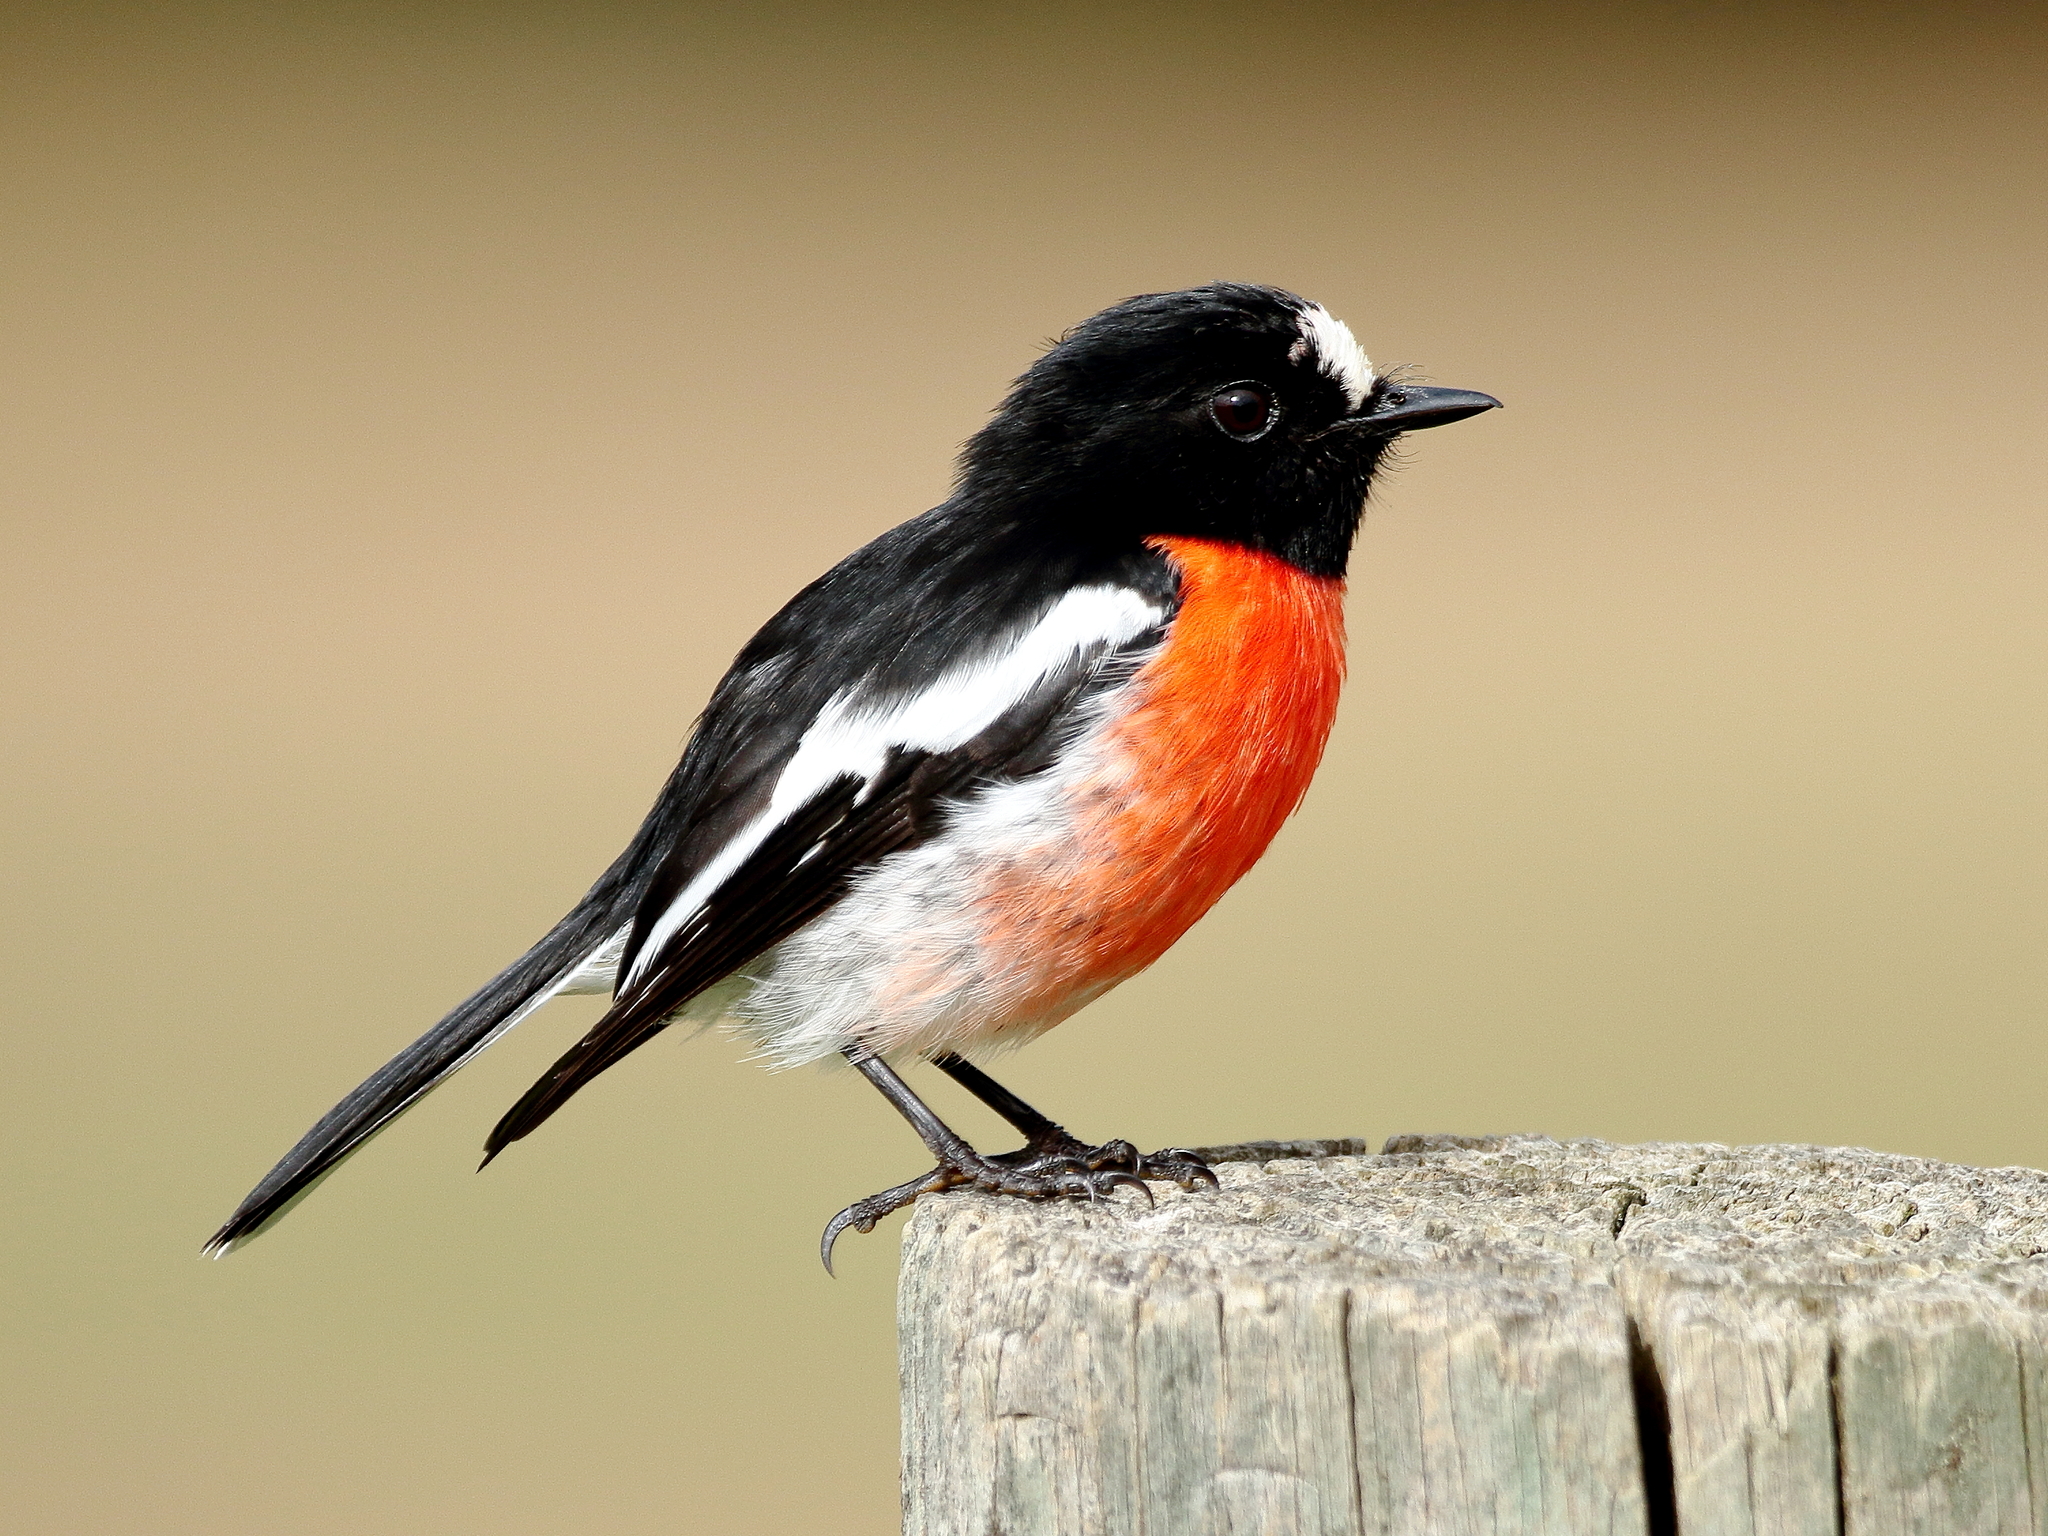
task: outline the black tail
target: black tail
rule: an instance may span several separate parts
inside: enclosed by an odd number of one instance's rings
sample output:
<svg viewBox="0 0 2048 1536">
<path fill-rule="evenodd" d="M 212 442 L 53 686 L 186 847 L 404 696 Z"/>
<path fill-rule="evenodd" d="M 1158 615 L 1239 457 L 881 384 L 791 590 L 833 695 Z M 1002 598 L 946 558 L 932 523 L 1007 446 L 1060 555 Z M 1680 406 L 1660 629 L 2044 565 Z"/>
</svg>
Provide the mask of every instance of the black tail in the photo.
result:
<svg viewBox="0 0 2048 1536">
<path fill-rule="evenodd" d="M 369 1078 L 327 1113 L 271 1170 L 205 1245 L 206 1255 L 219 1257 L 273 1223 L 355 1150 L 498 1037 L 549 998 L 577 967 L 597 952 L 632 913 L 622 885 L 608 875 L 537 944 Z"/>
</svg>

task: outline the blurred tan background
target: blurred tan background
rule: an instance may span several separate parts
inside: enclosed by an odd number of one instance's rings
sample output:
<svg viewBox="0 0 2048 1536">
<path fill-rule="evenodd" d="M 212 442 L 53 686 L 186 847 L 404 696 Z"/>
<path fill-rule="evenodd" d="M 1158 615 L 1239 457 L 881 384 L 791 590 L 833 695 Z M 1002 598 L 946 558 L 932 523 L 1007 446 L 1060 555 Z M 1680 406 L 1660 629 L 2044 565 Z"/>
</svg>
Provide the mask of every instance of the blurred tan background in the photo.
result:
<svg viewBox="0 0 2048 1536">
<path fill-rule="evenodd" d="M 943 497 L 952 453 L 1046 337 L 1124 295 L 1229 276 L 1295 287 L 1349 319 L 1374 357 L 1505 398 L 1502 414 L 1418 439 L 1366 522 L 1353 580 L 1354 685 L 1317 789 L 1267 861 L 1167 961 L 1011 1063 L 1015 1085 L 1080 1130 L 1147 1143 L 1427 1130 L 1849 1143 L 1986 1163 L 2048 1164 L 2048 710 L 2044 47 L 2037 8 L 1671 4 L 1076 7 L 107 6 L 4 7 L 4 558 L 6 1425 L 0 1523 L 19 1533 L 885 1532 L 894 1526 L 893 1231 L 846 1241 L 834 1285 L 812 1248 L 831 1211 L 922 1166 L 910 1132 L 855 1079 L 760 1073 L 725 1041 L 663 1037 L 480 1178 L 482 1134 L 596 1007 L 559 1003 L 478 1061 L 247 1253 L 203 1265 L 197 1244 L 313 1117 L 545 927 L 624 842 L 726 659 L 774 606 L 852 546 Z"/>
</svg>

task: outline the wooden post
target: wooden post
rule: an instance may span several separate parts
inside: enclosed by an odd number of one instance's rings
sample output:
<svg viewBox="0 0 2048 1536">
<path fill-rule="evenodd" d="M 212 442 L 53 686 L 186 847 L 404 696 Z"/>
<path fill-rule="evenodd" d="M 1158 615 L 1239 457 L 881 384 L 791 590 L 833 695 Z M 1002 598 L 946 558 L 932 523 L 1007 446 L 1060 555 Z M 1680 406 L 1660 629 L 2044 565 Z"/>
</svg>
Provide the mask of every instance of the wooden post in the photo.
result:
<svg viewBox="0 0 2048 1536">
<path fill-rule="evenodd" d="M 963 1193 L 921 1199 L 906 1234 L 900 1299 L 905 1529 L 912 1536 L 1781 1536 L 2017 1536 L 2048 1532 L 2048 1174 L 2026 1169 L 1982 1170 L 1858 1150 L 1403 1136 L 1374 1156 L 1359 1143 L 1260 1143 L 1215 1150 L 1222 1190 L 1085 1206 L 1025 1204 Z"/>
</svg>

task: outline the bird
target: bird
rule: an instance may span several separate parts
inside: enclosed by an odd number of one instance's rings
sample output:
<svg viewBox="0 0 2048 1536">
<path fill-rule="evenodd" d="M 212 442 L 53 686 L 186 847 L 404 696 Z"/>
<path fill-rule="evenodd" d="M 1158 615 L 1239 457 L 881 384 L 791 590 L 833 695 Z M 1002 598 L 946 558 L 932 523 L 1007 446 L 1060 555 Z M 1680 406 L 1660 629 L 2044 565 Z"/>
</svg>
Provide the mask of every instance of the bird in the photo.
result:
<svg viewBox="0 0 2048 1536">
<path fill-rule="evenodd" d="M 1124 299 L 1075 326 L 1038 355 L 962 451 L 948 499 L 873 539 L 802 590 L 746 644 L 716 688 L 642 826 L 588 892 L 543 938 L 338 1103 L 277 1163 L 204 1246 L 217 1258 L 266 1229 L 372 1136 L 554 996 L 610 992 L 611 1007 L 504 1115 L 485 1141 L 486 1165 L 631 1052 L 676 1023 L 736 1030 L 773 1067 L 844 1058 L 911 1124 L 936 1166 L 834 1215 L 819 1244 L 828 1273 L 836 1241 L 931 1192 L 962 1187 L 1029 1199 L 1099 1199 L 1152 1180 L 1194 1190 L 1217 1180 L 1194 1150 L 1084 1142 L 993 1080 L 978 1063 L 1035 1037 L 1154 962 L 1251 867 L 1304 796 L 1331 727 L 1345 670 L 1343 582 L 1368 495 L 1397 437 L 1496 409 L 1496 398 L 1376 371 L 1350 329 L 1323 306 L 1270 285 L 1218 282 Z M 982 1154 L 913 1093 L 898 1068 L 921 1060 L 952 1078 L 1025 1137 L 1015 1152 Z"/>
</svg>

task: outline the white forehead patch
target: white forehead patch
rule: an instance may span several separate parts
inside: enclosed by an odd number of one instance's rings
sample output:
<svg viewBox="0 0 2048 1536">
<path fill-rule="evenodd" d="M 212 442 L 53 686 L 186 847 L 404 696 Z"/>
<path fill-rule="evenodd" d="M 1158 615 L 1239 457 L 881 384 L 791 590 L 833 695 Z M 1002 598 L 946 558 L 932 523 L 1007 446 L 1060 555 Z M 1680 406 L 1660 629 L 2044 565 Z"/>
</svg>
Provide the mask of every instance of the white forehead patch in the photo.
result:
<svg viewBox="0 0 2048 1536">
<path fill-rule="evenodd" d="M 1320 371 L 1342 387 L 1352 410 L 1360 409 L 1371 389 L 1373 378 L 1370 362 L 1347 326 L 1318 304 L 1310 304 L 1300 312 L 1297 323 L 1302 336 L 1290 350 L 1290 359 L 1298 362 L 1313 353 Z"/>
</svg>

